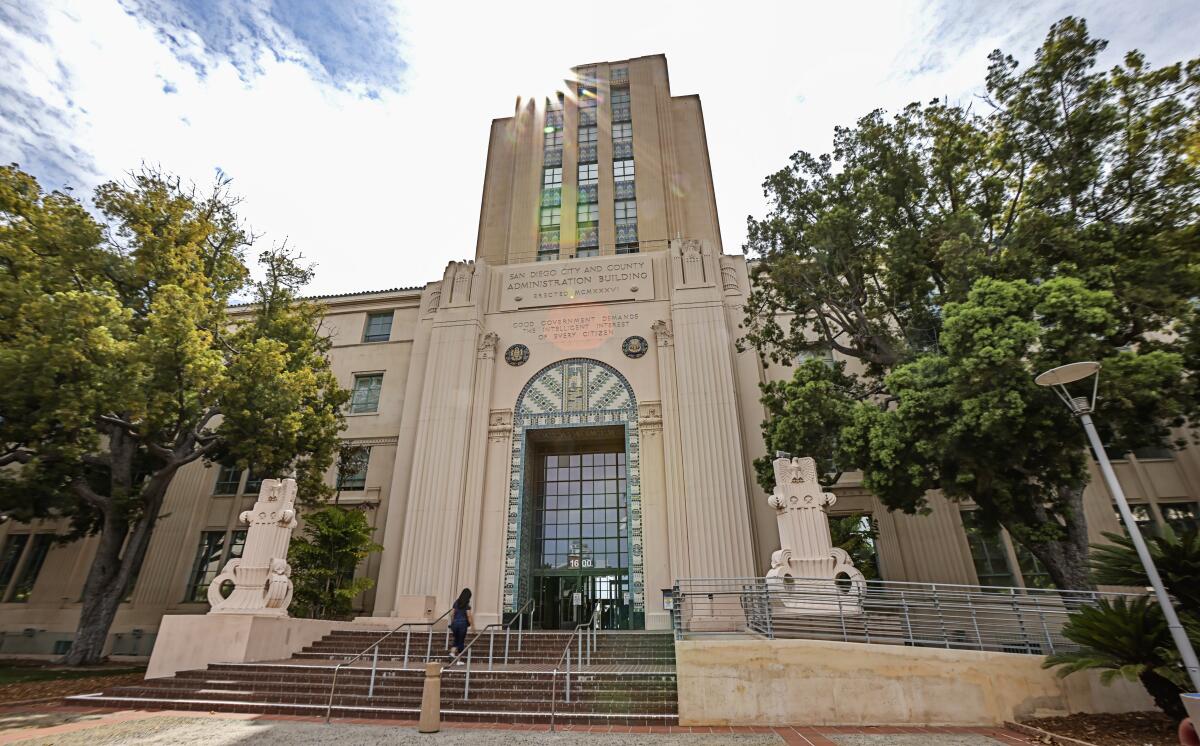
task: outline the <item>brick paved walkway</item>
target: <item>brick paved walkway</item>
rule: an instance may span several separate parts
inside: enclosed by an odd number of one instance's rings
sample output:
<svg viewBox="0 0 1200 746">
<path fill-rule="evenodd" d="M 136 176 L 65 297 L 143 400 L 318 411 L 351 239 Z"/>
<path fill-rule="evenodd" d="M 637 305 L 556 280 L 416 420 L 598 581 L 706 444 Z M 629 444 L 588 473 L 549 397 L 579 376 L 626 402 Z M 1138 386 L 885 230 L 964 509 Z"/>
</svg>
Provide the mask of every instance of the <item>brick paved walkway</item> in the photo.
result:
<svg viewBox="0 0 1200 746">
<path fill-rule="evenodd" d="M 0 709 L 0 744 L 34 741 L 64 743 L 227 743 L 236 730 L 257 731 L 256 743 L 319 742 L 331 745 L 339 743 L 374 743 L 385 734 L 389 742 L 494 743 L 572 743 L 571 734 L 611 734 L 609 738 L 587 740 L 611 743 L 717 744 L 737 741 L 750 746 L 781 743 L 790 746 L 856 746 L 860 744 L 903 744 L 939 746 L 991 746 L 998 744 L 1033 744 L 1034 740 L 999 727 L 750 727 L 560 726 L 552 737 L 546 724 L 464 723 L 443 723 L 443 733 L 434 739 L 416 734 L 416 722 L 372 719 L 335 719 L 330 727 L 319 718 L 295 716 L 271 716 L 184 712 L 120 710 L 50 706 Z M 181 732 L 189 736 L 181 741 Z"/>
</svg>

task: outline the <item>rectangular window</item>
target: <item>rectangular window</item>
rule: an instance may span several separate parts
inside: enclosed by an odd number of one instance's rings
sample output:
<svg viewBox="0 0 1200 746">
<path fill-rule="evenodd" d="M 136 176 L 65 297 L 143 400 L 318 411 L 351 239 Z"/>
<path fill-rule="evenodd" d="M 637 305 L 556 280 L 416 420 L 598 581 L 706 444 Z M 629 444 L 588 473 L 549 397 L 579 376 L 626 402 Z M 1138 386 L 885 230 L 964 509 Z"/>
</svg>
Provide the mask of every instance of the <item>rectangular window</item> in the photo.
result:
<svg viewBox="0 0 1200 746">
<path fill-rule="evenodd" d="M 549 188 L 560 187 L 562 183 L 562 167 L 550 167 L 544 169 L 543 188 Z"/>
<path fill-rule="evenodd" d="M 540 224 L 542 228 L 546 228 L 560 225 L 561 219 L 561 207 L 547 207 L 541 209 L 540 218 Z"/>
<path fill-rule="evenodd" d="M 581 146 L 597 143 L 597 128 L 593 126 L 581 127 L 579 130 L 579 143 Z"/>
<path fill-rule="evenodd" d="M 241 558 L 242 556 L 248 532 L 244 529 L 232 531 L 230 547 L 226 561 L 233 559 Z"/>
<path fill-rule="evenodd" d="M 1200 522 L 1200 504 L 1193 502 L 1178 502 L 1176 503 L 1160 503 L 1159 506 L 1165 522 L 1177 533 L 1197 526 Z"/>
<path fill-rule="evenodd" d="M 596 222 L 599 218 L 598 203 L 585 203 L 578 205 L 577 220 L 580 223 Z"/>
<path fill-rule="evenodd" d="M 997 530 L 985 528 L 976 511 L 963 511 L 961 515 L 977 576 L 980 586 L 1012 587 L 1016 585 L 1015 578 L 1009 565 L 1002 538 Z"/>
<path fill-rule="evenodd" d="M 22 555 L 29 541 L 30 534 L 10 534 L 6 537 L 3 549 L 0 553 L 0 601 L 4 597 L 12 580 Z"/>
<path fill-rule="evenodd" d="M 562 147 L 562 130 L 560 129 L 547 128 L 544 137 L 544 148 L 558 148 Z"/>
<path fill-rule="evenodd" d="M 207 590 L 213 579 L 219 574 L 224 547 L 226 531 L 202 531 L 192 570 L 184 598 L 184 602 L 205 602 L 207 598 Z"/>
<path fill-rule="evenodd" d="M 634 161 L 631 159 L 614 161 L 613 165 L 614 173 L 614 181 L 620 182 L 633 180 L 635 175 Z"/>
<path fill-rule="evenodd" d="M 628 104 L 630 101 L 630 90 L 626 87 L 613 87 L 611 94 L 611 101 L 614 106 L 622 104 Z"/>
<path fill-rule="evenodd" d="M 360 491 L 365 489 L 368 465 L 371 450 L 369 446 L 365 446 L 358 449 L 354 459 L 350 463 L 345 474 L 340 475 L 340 489 L 344 491 Z"/>
<path fill-rule="evenodd" d="M 599 255 L 597 247 L 589 247 L 591 248 L 580 247 L 576 253 L 576 257 L 579 258 L 594 257 Z"/>
<path fill-rule="evenodd" d="M 213 492 L 214 495 L 232 495 L 236 494 L 240 485 L 241 473 L 241 469 L 236 466 L 221 465 L 217 475 L 216 481 Z"/>
<path fill-rule="evenodd" d="M 1140 530 L 1144 532 L 1153 532 L 1155 529 L 1155 520 L 1148 504 L 1141 503 L 1135 503 L 1129 505 L 1130 510 L 1133 517 Z M 1123 520 L 1118 509 L 1114 506 L 1114 513 L 1116 514 L 1118 522 L 1124 527 Z"/>
<path fill-rule="evenodd" d="M 596 107 L 596 89 L 592 86 L 580 85 L 577 89 L 579 107 Z"/>
<path fill-rule="evenodd" d="M 628 66 L 613 66 L 611 70 L 610 78 L 611 82 L 623 82 L 628 80 Z"/>
<path fill-rule="evenodd" d="M 260 492 L 262 483 L 266 475 L 256 473 L 255 469 L 251 468 L 248 474 L 244 494 L 257 494 Z"/>
<path fill-rule="evenodd" d="M 1023 545 L 1013 540 L 1013 546 L 1024 583 L 1027 588 L 1054 589 L 1055 587 L 1045 566 Z"/>
<path fill-rule="evenodd" d="M 1144 461 L 1151 460 L 1172 460 L 1174 456 L 1173 451 L 1169 448 L 1158 446 L 1152 446 L 1136 449 L 1134 453 L 1138 460 Z"/>
<path fill-rule="evenodd" d="M 598 165 L 594 163 L 589 164 L 579 164 L 578 169 L 578 182 L 579 186 L 596 184 L 598 179 Z"/>
<path fill-rule="evenodd" d="M 639 248 L 638 244 L 632 244 L 628 245 L 618 245 L 616 248 L 616 254 L 634 254 L 639 253 Z"/>
<path fill-rule="evenodd" d="M 382 384 L 383 374 L 355 375 L 349 412 L 353 414 L 377 412 Z"/>
<path fill-rule="evenodd" d="M 368 314 L 363 337 L 363 342 L 385 342 L 390 340 L 390 336 L 393 320 L 394 312 L 389 311 L 385 312 L 375 313 Z"/>
<path fill-rule="evenodd" d="M 624 200 L 615 202 L 615 217 L 617 220 L 636 219 L 637 215 L 636 206 L 636 201 L 632 200 Z"/>
<path fill-rule="evenodd" d="M 54 540 L 54 534 L 43 533 L 35 534 L 24 565 L 14 586 L 12 595 L 9 601 L 14 602 L 27 602 L 42 568 L 47 554 Z"/>
<path fill-rule="evenodd" d="M 612 131 L 612 138 L 614 142 L 620 142 L 632 139 L 632 123 L 625 122 L 613 124 Z"/>
</svg>

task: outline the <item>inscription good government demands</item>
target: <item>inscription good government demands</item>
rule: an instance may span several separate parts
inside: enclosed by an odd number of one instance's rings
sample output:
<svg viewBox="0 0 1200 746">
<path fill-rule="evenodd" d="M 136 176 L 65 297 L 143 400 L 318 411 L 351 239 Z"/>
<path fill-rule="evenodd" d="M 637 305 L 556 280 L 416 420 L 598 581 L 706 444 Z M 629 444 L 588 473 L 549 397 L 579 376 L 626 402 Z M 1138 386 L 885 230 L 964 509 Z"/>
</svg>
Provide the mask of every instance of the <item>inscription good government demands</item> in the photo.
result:
<svg viewBox="0 0 1200 746">
<path fill-rule="evenodd" d="M 592 260 L 573 260 L 505 268 L 503 272 L 501 310 L 509 310 L 571 304 L 653 299 L 654 295 L 651 261 L 648 257 L 609 257 Z"/>
</svg>

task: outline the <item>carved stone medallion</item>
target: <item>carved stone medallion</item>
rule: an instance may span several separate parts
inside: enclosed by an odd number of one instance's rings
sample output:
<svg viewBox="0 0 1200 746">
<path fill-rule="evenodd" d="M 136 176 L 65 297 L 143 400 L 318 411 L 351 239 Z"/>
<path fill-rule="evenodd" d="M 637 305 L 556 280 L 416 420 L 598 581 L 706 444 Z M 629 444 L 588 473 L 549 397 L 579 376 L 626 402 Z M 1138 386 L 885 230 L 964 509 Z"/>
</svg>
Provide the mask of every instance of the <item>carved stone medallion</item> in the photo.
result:
<svg viewBox="0 0 1200 746">
<path fill-rule="evenodd" d="M 522 365 L 529 360 L 530 354 L 528 347 L 523 344 L 513 344 L 505 351 L 505 361 L 512 366 L 518 366 Z"/>
<path fill-rule="evenodd" d="M 648 348 L 648 343 L 642 336 L 632 336 L 625 339 L 622 346 L 622 351 L 627 357 L 635 359 L 643 356 L 646 352 Z"/>
</svg>

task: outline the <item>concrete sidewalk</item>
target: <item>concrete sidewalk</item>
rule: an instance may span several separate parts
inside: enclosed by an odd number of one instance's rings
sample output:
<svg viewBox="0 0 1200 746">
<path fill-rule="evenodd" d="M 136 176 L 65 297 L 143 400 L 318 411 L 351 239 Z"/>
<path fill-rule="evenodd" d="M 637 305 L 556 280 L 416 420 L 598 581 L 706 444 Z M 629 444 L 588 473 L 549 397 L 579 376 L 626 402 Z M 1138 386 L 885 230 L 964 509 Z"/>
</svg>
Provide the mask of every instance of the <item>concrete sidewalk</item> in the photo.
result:
<svg viewBox="0 0 1200 746">
<path fill-rule="evenodd" d="M 987 746 L 1034 743 L 1023 736 L 998 728 L 798 728 L 788 727 L 726 728 L 567 726 L 552 734 L 545 725 L 525 725 L 444 723 L 442 732 L 431 735 L 417 733 L 415 722 L 376 720 L 335 720 L 331 725 L 315 718 L 291 718 L 215 713 L 91 710 L 83 708 L 47 707 L 0 710 L 0 743 L 51 744 L 62 746 L 95 746 L 101 744 L 132 744 L 138 746 L 224 746 L 232 744 L 308 744 L 331 746 L 346 744 L 402 744 L 506 746 L 589 744 L 596 746 L 623 746 L 633 744 L 652 746 L 783 746 Z"/>
</svg>

